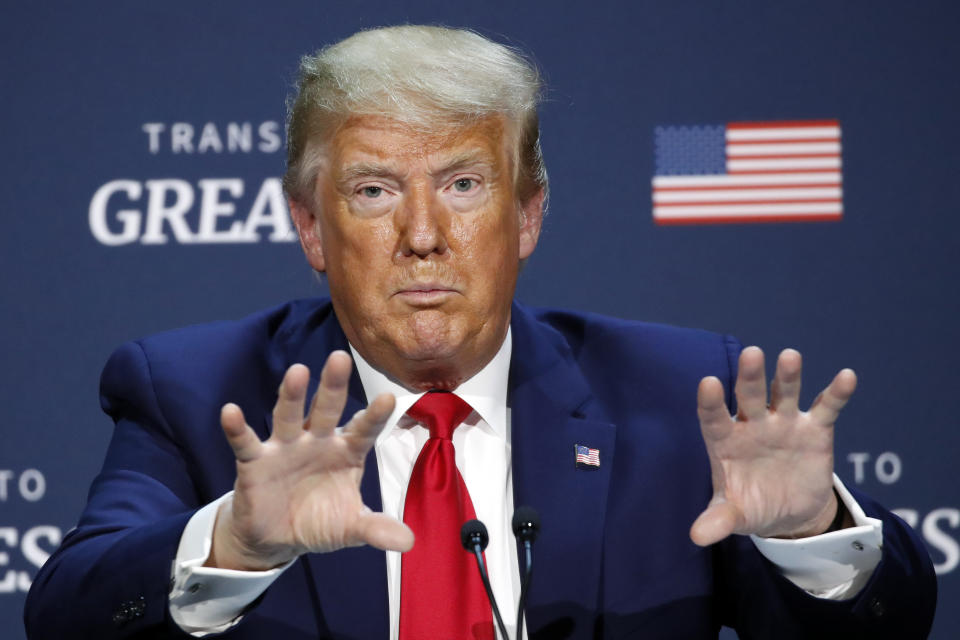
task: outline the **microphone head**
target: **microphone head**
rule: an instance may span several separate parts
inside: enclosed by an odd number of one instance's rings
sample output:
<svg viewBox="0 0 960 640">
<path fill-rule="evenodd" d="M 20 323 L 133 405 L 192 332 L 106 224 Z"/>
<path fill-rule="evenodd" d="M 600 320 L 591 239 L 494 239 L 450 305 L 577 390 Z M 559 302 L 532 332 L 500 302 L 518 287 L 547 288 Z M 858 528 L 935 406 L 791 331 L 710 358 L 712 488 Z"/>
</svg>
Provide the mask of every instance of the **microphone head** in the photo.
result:
<svg viewBox="0 0 960 640">
<path fill-rule="evenodd" d="M 485 549 L 488 544 L 489 540 L 487 529 L 481 521 L 475 519 L 464 523 L 461 529 L 461 542 L 464 548 L 468 551 L 473 552 L 475 547 L 479 545 L 481 551 Z"/>
<path fill-rule="evenodd" d="M 521 542 L 529 541 L 532 542 L 536 539 L 540 526 L 540 520 L 537 511 L 531 507 L 527 506 L 520 506 L 515 511 L 512 521 L 512 528 L 515 535 Z"/>
</svg>

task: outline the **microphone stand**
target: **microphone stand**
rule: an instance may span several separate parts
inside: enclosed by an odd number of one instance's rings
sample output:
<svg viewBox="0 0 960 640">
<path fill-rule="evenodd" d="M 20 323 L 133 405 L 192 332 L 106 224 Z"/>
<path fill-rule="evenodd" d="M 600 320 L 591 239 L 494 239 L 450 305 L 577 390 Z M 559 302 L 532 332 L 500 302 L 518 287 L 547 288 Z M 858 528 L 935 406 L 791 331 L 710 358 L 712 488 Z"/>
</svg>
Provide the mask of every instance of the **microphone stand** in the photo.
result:
<svg viewBox="0 0 960 640">
<path fill-rule="evenodd" d="M 524 540 L 523 545 L 525 556 L 525 570 L 521 585 L 520 597 L 518 607 L 516 629 L 517 629 L 516 640 L 522 640 L 523 636 L 523 624 L 524 620 L 523 615 L 529 585 L 531 581 L 533 569 L 532 568 L 532 540 Z"/>
<path fill-rule="evenodd" d="M 507 633 L 493 594 L 482 553 L 489 541 L 488 533 L 484 524 L 478 520 L 471 520 L 464 524 L 461 530 L 461 541 L 466 551 L 472 551 L 475 557 L 484 587 L 495 617 L 497 625 L 504 640 L 509 640 Z"/>
<path fill-rule="evenodd" d="M 532 577 L 533 570 L 532 563 L 532 547 L 540 528 L 539 514 L 532 508 L 528 506 L 522 506 L 515 510 L 512 522 L 512 529 L 517 539 L 522 545 L 524 551 L 525 569 L 521 584 L 521 588 L 517 614 L 517 622 L 516 626 L 517 632 L 516 640 L 522 640 L 523 632 L 523 614 L 528 590 Z"/>
</svg>

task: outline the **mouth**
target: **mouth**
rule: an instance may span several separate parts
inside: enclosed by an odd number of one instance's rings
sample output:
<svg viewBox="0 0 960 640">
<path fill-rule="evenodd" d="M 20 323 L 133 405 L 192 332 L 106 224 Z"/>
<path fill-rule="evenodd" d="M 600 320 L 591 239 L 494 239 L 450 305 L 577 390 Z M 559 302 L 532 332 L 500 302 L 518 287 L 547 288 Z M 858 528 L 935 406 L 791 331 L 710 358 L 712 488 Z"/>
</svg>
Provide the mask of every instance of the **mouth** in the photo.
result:
<svg viewBox="0 0 960 640">
<path fill-rule="evenodd" d="M 395 297 L 412 306 L 434 306 L 442 303 L 459 292 L 456 289 L 450 286 L 439 283 L 427 282 L 429 283 L 413 283 L 402 287 L 394 293 Z"/>
</svg>

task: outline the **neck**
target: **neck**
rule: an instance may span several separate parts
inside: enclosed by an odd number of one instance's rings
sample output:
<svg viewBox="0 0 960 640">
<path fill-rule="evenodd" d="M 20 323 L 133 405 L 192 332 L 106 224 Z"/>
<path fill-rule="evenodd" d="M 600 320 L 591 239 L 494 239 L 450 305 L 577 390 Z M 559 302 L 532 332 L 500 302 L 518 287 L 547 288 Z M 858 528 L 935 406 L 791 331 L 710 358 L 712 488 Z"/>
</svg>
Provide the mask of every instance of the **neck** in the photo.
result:
<svg viewBox="0 0 960 640">
<path fill-rule="evenodd" d="M 408 390 L 418 393 L 433 390 L 453 391 L 465 381 L 472 377 L 491 361 L 499 348 L 499 343 L 492 351 L 472 358 L 459 358 L 434 361 L 419 361 L 399 360 L 400 366 L 389 366 L 396 362 L 372 358 L 358 349 L 358 353 L 373 367 Z"/>
<path fill-rule="evenodd" d="M 350 342 L 358 372 L 369 397 L 371 382 L 377 375 L 387 379 L 394 386 L 393 393 L 398 394 L 401 388 L 413 394 L 419 394 L 432 389 L 450 391 L 458 389 L 461 385 L 475 377 L 503 353 L 508 363 L 510 358 L 509 337 L 509 327 L 503 336 L 484 357 L 467 362 L 462 359 L 457 360 L 458 366 L 452 366 L 446 361 L 403 361 L 404 366 L 399 370 L 385 365 L 383 360 L 372 358 L 354 343 Z M 506 370 L 498 371 L 497 378 L 505 376 Z"/>
</svg>

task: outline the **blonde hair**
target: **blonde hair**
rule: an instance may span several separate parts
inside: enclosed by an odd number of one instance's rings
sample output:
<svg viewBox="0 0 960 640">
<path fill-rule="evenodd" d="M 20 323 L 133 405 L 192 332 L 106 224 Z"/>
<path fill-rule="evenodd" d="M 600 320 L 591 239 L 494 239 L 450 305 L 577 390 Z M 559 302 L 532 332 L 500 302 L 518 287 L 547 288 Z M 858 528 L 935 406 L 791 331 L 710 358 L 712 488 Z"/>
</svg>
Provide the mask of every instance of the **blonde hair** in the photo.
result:
<svg viewBox="0 0 960 640">
<path fill-rule="evenodd" d="M 311 207 L 313 191 L 324 146 L 348 117 L 359 115 L 384 115 L 422 131 L 432 132 L 451 123 L 474 120 L 502 114 L 515 133 L 517 148 L 517 197 L 522 203 L 542 189 L 546 193 L 548 182 L 540 145 L 537 108 L 541 99 L 542 81 L 536 66 L 518 50 L 494 42 L 470 30 L 432 26 L 406 25 L 362 31 L 301 60 L 296 93 L 288 101 L 287 144 L 287 170 L 282 182 L 289 197 Z"/>
</svg>

